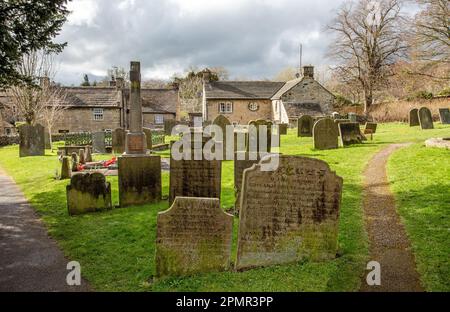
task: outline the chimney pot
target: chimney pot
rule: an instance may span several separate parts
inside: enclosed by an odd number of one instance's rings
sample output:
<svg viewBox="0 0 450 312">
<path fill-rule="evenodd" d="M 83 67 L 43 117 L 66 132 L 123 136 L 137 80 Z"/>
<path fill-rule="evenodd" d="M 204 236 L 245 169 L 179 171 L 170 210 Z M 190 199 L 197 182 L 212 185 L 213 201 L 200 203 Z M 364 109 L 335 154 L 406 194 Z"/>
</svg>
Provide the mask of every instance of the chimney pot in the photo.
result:
<svg viewBox="0 0 450 312">
<path fill-rule="evenodd" d="M 308 65 L 310 66 L 304 66 L 303 69 L 303 75 L 304 77 L 308 77 L 314 79 L 314 66 Z"/>
</svg>

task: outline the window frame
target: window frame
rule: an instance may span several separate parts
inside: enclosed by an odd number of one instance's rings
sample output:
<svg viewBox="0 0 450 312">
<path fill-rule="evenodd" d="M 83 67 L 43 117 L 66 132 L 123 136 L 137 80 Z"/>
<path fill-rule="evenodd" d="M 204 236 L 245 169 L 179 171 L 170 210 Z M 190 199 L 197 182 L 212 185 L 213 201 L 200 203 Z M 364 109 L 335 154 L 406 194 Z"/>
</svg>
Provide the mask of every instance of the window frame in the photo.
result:
<svg viewBox="0 0 450 312">
<path fill-rule="evenodd" d="M 229 102 L 220 102 L 219 105 L 219 113 L 222 114 L 232 114 L 233 112 L 233 102 L 227 101 Z"/>
<path fill-rule="evenodd" d="M 154 118 L 154 122 L 156 125 L 160 125 L 164 124 L 164 115 L 162 114 L 155 114 Z M 158 122 L 158 118 L 161 118 L 160 122 L 159 120 Z"/>
<path fill-rule="evenodd" d="M 104 119 L 104 109 L 102 108 L 93 108 L 93 112 L 92 110 L 93 116 L 93 120 L 96 121 L 103 121 Z"/>
</svg>

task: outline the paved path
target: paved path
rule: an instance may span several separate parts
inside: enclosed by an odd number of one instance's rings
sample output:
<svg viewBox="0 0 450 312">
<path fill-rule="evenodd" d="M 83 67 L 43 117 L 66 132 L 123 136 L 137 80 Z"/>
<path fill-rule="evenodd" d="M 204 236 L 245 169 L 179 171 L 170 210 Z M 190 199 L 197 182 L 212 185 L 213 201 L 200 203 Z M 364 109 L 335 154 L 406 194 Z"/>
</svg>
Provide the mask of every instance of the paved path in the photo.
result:
<svg viewBox="0 0 450 312">
<path fill-rule="evenodd" d="M 54 240 L 48 237 L 47 232 L 42 222 L 27 202 L 22 193 L 12 179 L 0 168 L 0 291 L 86 291 L 90 288 L 83 279 L 80 286 L 67 286 L 66 277 L 69 271 L 65 268 L 68 262 Z"/>
<path fill-rule="evenodd" d="M 364 199 L 363 203 L 366 223 L 366 227 L 369 236 L 370 250 L 370 261 L 378 261 L 381 266 L 381 286 L 368 286 L 366 282 L 366 275 L 362 278 L 361 291 L 378 291 L 389 292 L 412 291 L 423 291 L 420 282 L 419 275 L 416 270 L 414 257 L 411 251 L 409 240 L 396 210 L 394 198 L 390 190 L 386 172 L 386 166 L 389 156 L 397 149 L 407 146 L 409 144 L 392 144 L 375 155 L 369 163 L 364 174 Z"/>
</svg>

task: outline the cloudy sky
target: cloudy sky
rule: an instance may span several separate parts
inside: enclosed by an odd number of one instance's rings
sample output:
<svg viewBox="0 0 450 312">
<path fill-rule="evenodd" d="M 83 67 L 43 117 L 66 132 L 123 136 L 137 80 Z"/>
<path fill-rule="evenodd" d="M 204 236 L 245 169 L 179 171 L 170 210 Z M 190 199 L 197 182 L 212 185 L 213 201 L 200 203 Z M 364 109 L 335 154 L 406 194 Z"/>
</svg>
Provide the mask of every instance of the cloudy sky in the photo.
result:
<svg viewBox="0 0 450 312">
<path fill-rule="evenodd" d="M 115 66 L 123 67 L 128 70 L 130 60 L 141 60 L 144 79 L 156 78 L 161 79 L 168 79 L 175 73 L 182 73 L 191 66 L 202 67 L 222 66 L 228 69 L 231 78 L 261 79 L 274 77 L 279 71 L 288 66 L 298 66 L 299 42 L 303 44 L 303 62 L 323 67 L 331 62 L 324 57 L 330 38 L 324 29 L 343 0 L 144 0 L 73 0 L 69 7 L 72 12 L 57 41 L 68 41 L 68 46 L 59 57 L 59 70 L 56 80 L 68 85 L 80 83 L 84 73 L 90 74 L 91 80 L 105 75 L 108 68 Z"/>
</svg>

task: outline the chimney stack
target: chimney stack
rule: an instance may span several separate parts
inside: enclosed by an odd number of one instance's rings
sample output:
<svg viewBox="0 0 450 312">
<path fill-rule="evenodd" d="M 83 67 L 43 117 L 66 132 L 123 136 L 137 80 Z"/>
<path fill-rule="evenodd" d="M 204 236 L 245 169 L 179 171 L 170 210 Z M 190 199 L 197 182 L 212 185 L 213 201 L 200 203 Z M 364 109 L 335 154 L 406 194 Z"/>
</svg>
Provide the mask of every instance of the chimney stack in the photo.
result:
<svg viewBox="0 0 450 312">
<path fill-rule="evenodd" d="M 120 77 L 117 77 L 115 81 L 115 85 L 117 89 L 123 89 L 125 84 L 124 78 Z"/>
<path fill-rule="evenodd" d="M 310 66 L 304 66 L 303 69 L 303 76 L 306 77 L 314 79 L 314 66 L 308 65 Z"/>
</svg>

